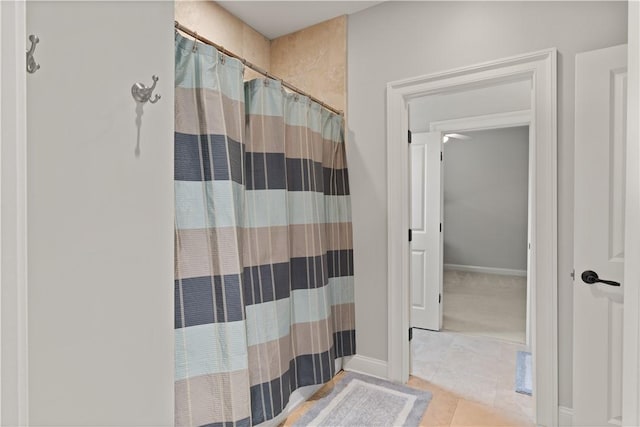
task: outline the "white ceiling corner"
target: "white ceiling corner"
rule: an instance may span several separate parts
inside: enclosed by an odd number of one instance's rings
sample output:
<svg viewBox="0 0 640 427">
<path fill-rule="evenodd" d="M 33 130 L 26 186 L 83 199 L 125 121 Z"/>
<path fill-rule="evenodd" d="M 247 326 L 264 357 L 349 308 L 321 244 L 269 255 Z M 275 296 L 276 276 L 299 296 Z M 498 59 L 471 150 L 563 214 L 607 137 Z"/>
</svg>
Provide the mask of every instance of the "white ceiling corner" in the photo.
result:
<svg viewBox="0 0 640 427">
<path fill-rule="evenodd" d="M 355 13 L 383 2 L 381 1 L 285 1 L 252 1 L 236 0 L 234 1 L 217 1 L 219 5 L 268 38 L 273 39 L 339 16 Z"/>
</svg>

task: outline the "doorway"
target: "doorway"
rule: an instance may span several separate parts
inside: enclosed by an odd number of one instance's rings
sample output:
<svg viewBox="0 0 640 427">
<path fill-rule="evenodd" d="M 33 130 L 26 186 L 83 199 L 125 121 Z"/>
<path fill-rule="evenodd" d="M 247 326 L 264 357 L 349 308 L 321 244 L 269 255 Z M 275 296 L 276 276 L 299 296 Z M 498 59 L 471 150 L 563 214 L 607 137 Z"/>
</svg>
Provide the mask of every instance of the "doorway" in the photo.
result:
<svg viewBox="0 0 640 427">
<path fill-rule="evenodd" d="M 530 193 L 534 195 L 531 205 L 531 222 L 536 227 L 530 231 L 530 281 L 532 290 L 531 307 L 531 344 L 534 369 L 533 382 L 535 405 L 535 423 L 553 425 L 557 423 L 557 270 L 556 247 L 557 243 L 556 96 L 556 49 L 541 51 L 427 76 L 389 83 L 387 93 L 387 133 L 388 219 L 388 279 L 390 284 L 388 298 L 389 323 L 388 328 L 389 351 L 388 356 L 388 376 L 393 380 L 406 382 L 409 376 L 410 353 L 408 336 L 410 304 L 410 250 L 406 237 L 410 222 L 408 204 L 409 198 L 409 174 L 406 167 L 409 157 L 409 146 L 406 142 L 409 126 L 409 101 L 431 95 L 483 88 L 511 81 L 527 80 L 531 88 L 531 115 L 530 142 L 534 163 Z"/>
<path fill-rule="evenodd" d="M 441 309 L 443 313 L 443 329 L 461 333 L 523 344 L 527 344 L 528 302 L 527 270 L 528 266 L 529 134 L 528 126 L 472 131 L 447 132 L 443 138 L 442 182 L 443 196 L 442 220 L 443 248 L 443 289 Z"/>
<path fill-rule="evenodd" d="M 475 410 L 493 412 L 495 423 L 531 425 L 533 417 L 531 349 L 526 345 L 527 306 L 529 131 L 529 126 L 525 125 L 481 130 L 461 130 L 454 127 L 444 132 L 412 133 L 411 155 L 411 227 L 414 235 L 411 244 L 411 322 L 413 337 L 411 344 L 411 376 L 426 381 L 434 394 L 445 393 L 465 402 Z M 441 185 L 430 182 L 439 163 L 429 162 L 429 155 L 438 157 L 441 168 Z M 432 254 L 437 246 L 427 244 L 431 237 L 441 244 L 441 256 Z M 425 309 L 424 298 L 434 295 L 438 303 Z M 429 213 L 440 201 L 443 208 L 435 215 Z M 434 136 L 443 140 L 431 142 L 436 148 L 428 147 L 429 139 Z M 410 103 L 410 116 L 421 110 Z M 485 90 L 482 97 L 490 104 L 491 96 Z M 527 84 L 519 86 L 528 99 Z M 428 316 L 429 310 L 439 311 L 438 316 Z M 438 270 L 436 274 L 421 274 L 430 269 Z M 466 98 L 472 98 L 475 92 L 469 91 Z M 430 219 L 437 223 L 424 226 Z M 426 151 L 421 142 L 428 142 Z"/>
</svg>

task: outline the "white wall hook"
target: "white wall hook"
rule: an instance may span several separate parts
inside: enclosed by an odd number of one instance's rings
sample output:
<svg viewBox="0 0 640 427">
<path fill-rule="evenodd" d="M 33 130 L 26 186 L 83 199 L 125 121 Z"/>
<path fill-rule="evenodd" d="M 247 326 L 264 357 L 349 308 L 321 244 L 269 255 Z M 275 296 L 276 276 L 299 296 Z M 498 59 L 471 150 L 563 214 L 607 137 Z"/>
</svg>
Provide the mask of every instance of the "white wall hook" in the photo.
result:
<svg viewBox="0 0 640 427">
<path fill-rule="evenodd" d="M 161 97 L 160 95 L 156 94 L 152 100 L 151 97 L 152 93 L 156 86 L 156 84 L 159 79 L 157 76 L 153 75 L 152 77 L 153 83 L 151 87 L 147 87 L 142 83 L 136 83 L 132 86 L 131 91 L 133 98 L 138 102 L 143 104 L 147 102 L 156 103 Z"/>
</svg>

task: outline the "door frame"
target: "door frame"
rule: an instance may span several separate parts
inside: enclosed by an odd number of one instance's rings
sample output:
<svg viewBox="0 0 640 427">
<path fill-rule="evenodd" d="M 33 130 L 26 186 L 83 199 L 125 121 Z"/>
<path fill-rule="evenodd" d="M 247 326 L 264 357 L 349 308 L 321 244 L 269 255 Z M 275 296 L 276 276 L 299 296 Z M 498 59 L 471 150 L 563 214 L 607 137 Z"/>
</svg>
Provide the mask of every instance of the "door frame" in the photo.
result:
<svg viewBox="0 0 640 427">
<path fill-rule="evenodd" d="M 531 127 L 531 109 L 525 110 L 517 110 L 499 113 L 435 121 L 429 123 L 429 131 L 452 132 L 467 132 L 497 129 L 504 129 L 512 127 L 525 126 L 529 126 L 529 141 L 533 140 L 533 133 Z M 532 197 L 532 191 L 533 173 L 535 165 L 534 158 L 533 146 L 528 143 L 528 168 L 527 191 L 528 195 L 527 202 L 527 242 L 529 243 L 531 239 L 531 235 L 535 232 L 535 225 L 532 220 L 533 216 L 532 212 L 535 208 Z M 535 282 L 531 281 L 529 271 L 531 264 L 531 251 L 527 250 L 527 262 L 526 315 L 526 319 L 525 344 L 530 346 L 531 308 L 531 301 L 532 289 L 535 285 Z M 444 310 L 442 305 L 439 310 Z M 444 269 L 444 263 L 441 268 Z"/>
<path fill-rule="evenodd" d="M 0 219 L 0 349 L 0 374 L 2 385 L 0 392 L 0 425 L 28 425 L 28 360 L 27 273 L 27 131 L 26 108 L 26 85 L 27 75 L 25 67 L 26 37 L 26 0 L 0 1 L 0 41 L 2 55 L 0 73 L 0 196 L 1 200 Z"/>
<path fill-rule="evenodd" d="M 628 42 L 627 59 L 628 63 L 627 124 L 625 215 L 625 259 L 640 259 L 640 127 L 637 118 L 640 113 L 640 2 L 628 1 Z M 636 262 L 625 262 L 623 289 L 624 294 L 623 367 L 623 392 L 622 425 L 627 426 L 640 426 L 640 265 Z"/>
<path fill-rule="evenodd" d="M 529 141 L 534 148 L 534 163 L 533 195 L 536 209 L 531 220 L 536 224 L 536 233 L 531 236 L 531 280 L 538 282 L 533 299 L 531 344 L 533 360 L 536 371 L 533 379 L 536 404 L 536 422 L 541 425 L 556 426 L 558 421 L 557 286 L 557 48 L 544 50 L 433 74 L 387 83 L 387 203 L 388 263 L 388 376 L 392 381 L 403 382 L 408 381 L 410 352 L 408 338 L 410 303 L 409 245 L 406 236 L 410 225 L 409 202 L 408 143 L 408 102 L 418 97 L 489 86 L 519 80 L 531 80 L 531 126 L 533 138 Z"/>
</svg>

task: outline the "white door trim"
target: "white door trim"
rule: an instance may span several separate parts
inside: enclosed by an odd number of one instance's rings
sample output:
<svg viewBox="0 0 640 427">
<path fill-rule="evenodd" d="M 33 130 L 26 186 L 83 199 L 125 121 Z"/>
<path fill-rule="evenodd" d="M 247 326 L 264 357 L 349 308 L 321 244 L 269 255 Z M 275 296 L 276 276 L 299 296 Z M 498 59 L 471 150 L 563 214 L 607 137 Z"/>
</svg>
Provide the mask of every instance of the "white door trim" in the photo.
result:
<svg viewBox="0 0 640 427">
<path fill-rule="evenodd" d="M 26 184 L 27 160 L 26 83 L 26 9 L 24 0 L 0 2 L 0 42 L 2 55 L 0 73 L 0 141 L 0 195 L 1 199 L 0 228 L 1 247 L 0 252 L 0 339 L 1 343 L 0 372 L 2 387 L 0 398 L 0 424 L 6 425 L 28 426 L 28 375 L 27 306 L 27 188 Z"/>
<path fill-rule="evenodd" d="M 627 120 L 626 174 L 625 215 L 625 260 L 640 260 L 640 127 L 637 119 L 640 112 L 639 104 L 640 100 L 640 23 L 640 3 L 636 1 L 628 1 L 628 71 Z M 627 426 L 640 426 L 640 265 L 635 262 L 625 262 L 623 287 L 624 295 L 623 377 L 623 410 L 622 425 Z"/>
<path fill-rule="evenodd" d="M 536 371 L 533 379 L 536 402 L 536 421 L 538 425 L 556 426 L 558 422 L 557 294 L 557 50 L 553 48 L 545 50 L 439 73 L 388 83 L 387 88 L 387 180 L 388 282 L 388 377 L 393 381 L 407 382 L 409 374 L 409 346 L 408 337 L 410 302 L 409 263 L 409 244 L 406 237 L 409 226 L 409 195 L 408 146 L 407 142 L 408 122 L 407 106 L 409 101 L 418 97 L 437 93 L 483 87 L 515 80 L 529 80 L 532 84 L 530 143 L 534 148 L 535 167 L 532 192 L 536 208 L 532 220 L 536 225 L 536 232 L 531 237 L 531 279 L 539 283 L 532 298 L 535 308 L 532 312 L 532 350 Z"/>
<path fill-rule="evenodd" d="M 486 130 L 500 128 L 505 128 L 530 125 L 531 119 L 531 110 L 518 110 L 509 112 L 467 117 L 462 118 L 434 121 L 430 123 L 430 131 L 440 131 L 444 132 L 455 131 L 473 131 Z"/>
</svg>

